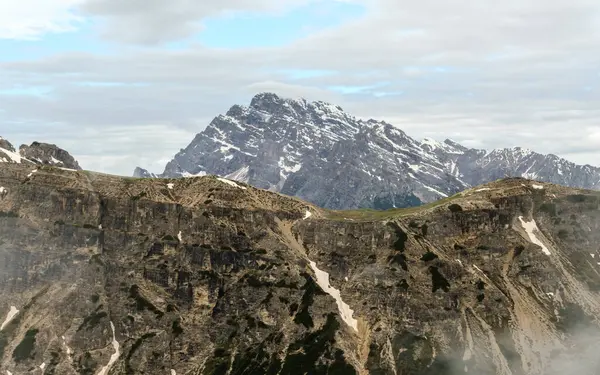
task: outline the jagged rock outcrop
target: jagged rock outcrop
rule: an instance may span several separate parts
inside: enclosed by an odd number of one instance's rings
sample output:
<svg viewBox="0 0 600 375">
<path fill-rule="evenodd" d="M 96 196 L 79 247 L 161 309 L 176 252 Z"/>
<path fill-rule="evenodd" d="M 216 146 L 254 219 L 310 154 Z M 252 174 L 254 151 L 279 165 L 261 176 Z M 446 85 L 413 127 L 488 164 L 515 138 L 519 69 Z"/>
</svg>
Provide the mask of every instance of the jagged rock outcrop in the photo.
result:
<svg viewBox="0 0 600 375">
<path fill-rule="evenodd" d="M 18 152 L 9 141 L 0 136 L 0 163 L 23 163 L 30 164 L 51 165 L 64 168 L 78 170 L 82 169 L 74 158 L 66 151 L 53 144 L 34 142 L 30 145 L 20 145 Z"/>
<path fill-rule="evenodd" d="M 25 145 L 20 145 L 19 152 L 22 157 L 40 164 L 57 166 L 71 169 L 80 170 L 82 169 L 76 160 L 66 151 L 53 144 L 34 142 L 29 146 Z"/>
<path fill-rule="evenodd" d="M 597 366 L 600 271 L 600 193 L 511 178 L 478 187 L 422 207 L 387 211 L 328 211 L 299 200 L 213 176 L 184 179 L 134 179 L 42 166 L 33 171 L 28 165 L 7 164 L 0 168 L 0 297 L 0 372 L 25 373 L 43 368 L 46 374 L 371 374 L 436 375 L 440 374 L 515 375 L 595 374 Z"/>
<path fill-rule="evenodd" d="M 450 140 L 441 143 L 430 139 L 416 141 L 395 126 L 375 120 L 363 121 L 343 111 L 339 106 L 319 101 L 313 102 L 283 98 L 271 93 L 260 93 L 253 98 L 249 106 L 234 105 L 226 114 L 218 116 L 168 163 L 163 173 L 156 175 L 140 168 L 136 169 L 134 177 L 187 177 L 214 174 L 249 183 L 255 186 L 299 197 L 322 207 L 337 209 L 406 207 L 434 201 L 470 187 L 510 176 L 523 177 L 575 187 L 594 189 L 600 188 L 600 168 L 576 165 L 553 155 L 542 155 L 520 148 L 495 150 L 489 153 L 484 150 L 470 149 Z"/>
<path fill-rule="evenodd" d="M 152 173 L 145 169 L 138 167 L 136 167 L 136 169 L 134 171 L 133 177 L 140 178 L 157 178 L 158 176 L 156 174 Z"/>
</svg>

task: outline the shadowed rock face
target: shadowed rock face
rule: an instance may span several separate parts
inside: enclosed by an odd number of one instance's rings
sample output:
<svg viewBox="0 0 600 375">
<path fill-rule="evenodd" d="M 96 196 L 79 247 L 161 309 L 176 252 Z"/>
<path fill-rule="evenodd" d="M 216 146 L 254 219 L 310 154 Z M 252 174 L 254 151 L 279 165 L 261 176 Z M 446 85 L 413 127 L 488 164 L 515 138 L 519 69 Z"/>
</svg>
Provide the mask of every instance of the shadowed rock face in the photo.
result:
<svg viewBox="0 0 600 375">
<path fill-rule="evenodd" d="M 211 176 L 186 179 L 132 179 L 44 166 L 33 174 L 27 165 L 5 164 L 0 169 L 0 297 L 0 373 L 36 373 L 42 365 L 46 374 L 245 374 L 534 374 L 593 373 L 599 343 L 595 318 L 600 312 L 599 194 L 517 179 L 500 181 L 421 208 L 383 212 L 361 211 L 326 211 L 298 200 Z M 328 274 L 330 287 L 322 289 L 324 275 L 313 267 Z M 351 319 L 340 313 L 340 305 L 350 308 Z"/>
</svg>

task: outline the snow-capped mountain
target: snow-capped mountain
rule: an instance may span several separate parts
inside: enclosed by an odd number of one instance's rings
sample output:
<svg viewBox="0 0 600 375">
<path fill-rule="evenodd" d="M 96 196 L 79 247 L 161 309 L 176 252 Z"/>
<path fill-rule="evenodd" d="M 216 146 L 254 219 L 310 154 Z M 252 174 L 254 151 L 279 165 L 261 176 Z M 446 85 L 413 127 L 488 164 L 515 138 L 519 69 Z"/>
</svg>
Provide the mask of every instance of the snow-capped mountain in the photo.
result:
<svg viewBox="0 0 600 375">
<path fill-rule="evenodd" d="M 7 139 L 0 137 L 0 163 L 24 163 L 50 165 L 70 169 L 81 170 L 81 168 L 76 160 L 66 151 L 53 144 L 34 142 L 30 145 L 21 145 L 17 151 Z"/>
<path fill-rule="evenodd" d="M 185 177 L 209 174 L 215 174 L 263 188 L 299 197 L 323 207 L 341 209 L 362 207 L 367 208 L 383 208 L 412 206 L 442 198 L 472 186 L 509 176 L 520 176 L 577 187 L 596 188 L 600 181 L 600 169 L 589 166 L 579 166 L 552 155 L 542 155 L 519 148 L 496 150 L 488 153 L 484 150 L 470 149 L 450 140 L 440 143 L 429 138 L 419 142 L 391 124 L 373 120 L 360 120 L 345 112 L 338 106 L 319 101 L 313 102 L 283 98 L 271 93 L 260 93 L 253 98 L 249 106 L 234 105 L 226 114 L 217 117 L 167 164 L 164 172 L 160 176 L 137 167 L 133 175 L 137 177 Z"/>
</svg>

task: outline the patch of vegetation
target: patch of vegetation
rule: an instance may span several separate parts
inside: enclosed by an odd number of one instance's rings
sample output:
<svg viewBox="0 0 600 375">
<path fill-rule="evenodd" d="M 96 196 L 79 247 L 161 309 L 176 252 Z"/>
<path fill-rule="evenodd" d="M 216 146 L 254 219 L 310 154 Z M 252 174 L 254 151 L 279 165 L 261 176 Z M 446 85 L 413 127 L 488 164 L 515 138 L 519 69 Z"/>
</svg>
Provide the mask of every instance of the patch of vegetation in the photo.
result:
<svg viewBox="0 0 600 375">
<path fill-rule="evenodd" d="M 557 234 L 557 235 L 560 239 L 565 240 L 569 237 L 569 231 L 565 229 L 560 229 Z"/>
<path fill-rule="evenodd" d="M 178 240 L 177 238 L 171 235 L 166 235 L 162 237 L 162 241 L 177 242 Z"/>
<path fill-rule="evenodd" d="M 457 204 L 452 204 L 448 206 L 448 208 L 452 213 L 461 212 L 463 211 L 463 207 Z"/>
<path fill-rule="evenodd" d="M 390 219 L 397 217 L 401 217 L 417 213 L 438 207 L 451 202 L 461 196 L 461 193 L 443 199 L 423 205 L 404 208 L 397 208 L 384 210 L 368 209 L 346 210 L 327 210 L 326 213 L 327 218 L 333 220 L 346 220 L 351 219 L 357 221 L 374 221 Z"/>
<path fill-rule="evenodd" d="M 567 200 L 572 203 L 581 203 L 585 202 L 588 197 L 589 196 L 587 196 L 583 194 L 576 194 L 574 195 L 570 195 L 566 197 Z"/>
<path fill-rule="evenodd" d="M 96 303 L 99 301 L 100 297 L 98 294 L 94 294 L 90 296 L 90 301 L 95 304 Z"/>
<path fill-rule="evenodd" d="M 86 328 L 86 330 L 92 329 L 98 325 L 102 319 L 107 317 L 109 315 L 104 311 L 96 311 L 84 318 L 84 320 L 77 330 L 78 332 L 84 328 Z"/>
<path fill-rule="evenodd" d="M 422 202 L 419 198 L 412 194 L 408 195 L 396 195 L 391 195 L 380 197 L 375 197 L 372 203 L 370 202 L 364 202 L 376 210 L 385 210 L 395 208 L 404 208 L 418 206 L 422 205 Z"/>
<path fill-rule="evenodd" d="M 0 218 L 17 218 L 19 217 L 18 213 L 17 213 L 13 211 L 0 211 Z"/>
<path fill-rule="evenodd" d="M 557 216 L 557 211 L 556 204 L 552 203 L 544 203 L 540 206 L 539 211 L 542 212 L 549 214 L 552 218 L 553 217 Z"/>
<path fill-rule="evenodd" d="M 63 226 L 65 225 L 65 222 L 62 220 L 58 220 L 54 222 L 54 225 Z"/>
<path fill-rule="evenodd" d="M 33 356 L 36 340 L 36 336 L 39 330 L 34 328 L 28 330 L 25 335 L 23 339 L 17 346 L 13 351 L 12 356 L 16 363 L 18 363 L 28 359 L 33 358 Z"/>
</svg>

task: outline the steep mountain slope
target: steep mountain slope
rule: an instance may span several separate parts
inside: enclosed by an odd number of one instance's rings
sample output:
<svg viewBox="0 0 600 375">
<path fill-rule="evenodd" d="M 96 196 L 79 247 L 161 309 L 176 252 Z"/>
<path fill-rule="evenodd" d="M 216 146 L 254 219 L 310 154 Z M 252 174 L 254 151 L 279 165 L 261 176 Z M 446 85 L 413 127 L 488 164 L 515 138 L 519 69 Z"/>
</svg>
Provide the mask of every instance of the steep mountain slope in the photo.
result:
<svg viewBox="0 0 600 375">
<path fill-rule="evenodd" d="M 185 148 L 179 152 L 159 176 L 138 167 L 134 173 L 134 177 L 184 177 L 214 174 L 249 183 L 255 186 L 296 196 L 323 207 L 338 209 L 364 207 L 378 208 L 407 207 L 443 198 L 469 187 L 509 176 L 526 177 L 570 186 L 594 189 L 600 187 L 600 169 L 587 166 L 579 166 L 552 155 L 541 155 L 519 148 L 498 150 L 488 153 L 483 150 L 469 149 L 449 140 L 442 143 L 427 139 L 419 143 L 397 128 L 384 122 L 360 120 L 346 113 L 338 106 L 322 102 L 286 99 L 271 93 L 262 93 L 255 96 L 248 107 L 235 105 L 224 115 L 220 115 Z"/>
<path fill-rule="evenodd" d="M 517 179 L 497 181 L 422 207 L 387 211 L 328 211 L 292 198 L 213 176 L 184 179 L 134 179 L 42 166 L 35 173 L 25 164 L 4 164 L 0 170 L 0 317 L 0 373 L 91 374 L 415 374 L 593 374 L 598 365 L 600 290 L 600 193 Z"/>
<path fill-rule="evenodd" d="M 447 171 L 472 186 L 507 177 L 522 177 L 567 186 L 591 189 L 600 189 L 600 168 L 584 165 L 577 165 L 555 155 L 544 155 L 519 147 L 492 150 L 491 152 L 477 149 L 469 149 L 449 140 L 440 143 L 427 138 L 422 144 L 424 150 L 435 155 L 447 167 Z"/>
<path fill-rule="evenodd" d="M 76 160 L 66 151 L 53 144 L 34 142 L 29 146 L 25 145 L 20 145 L 18 152 L 9 141 L 0 136 L 0 163 L 23 163 L 32 164 L 51 165 L 70 169 L 81 170 L 81 168 Z"/>
</svg>

